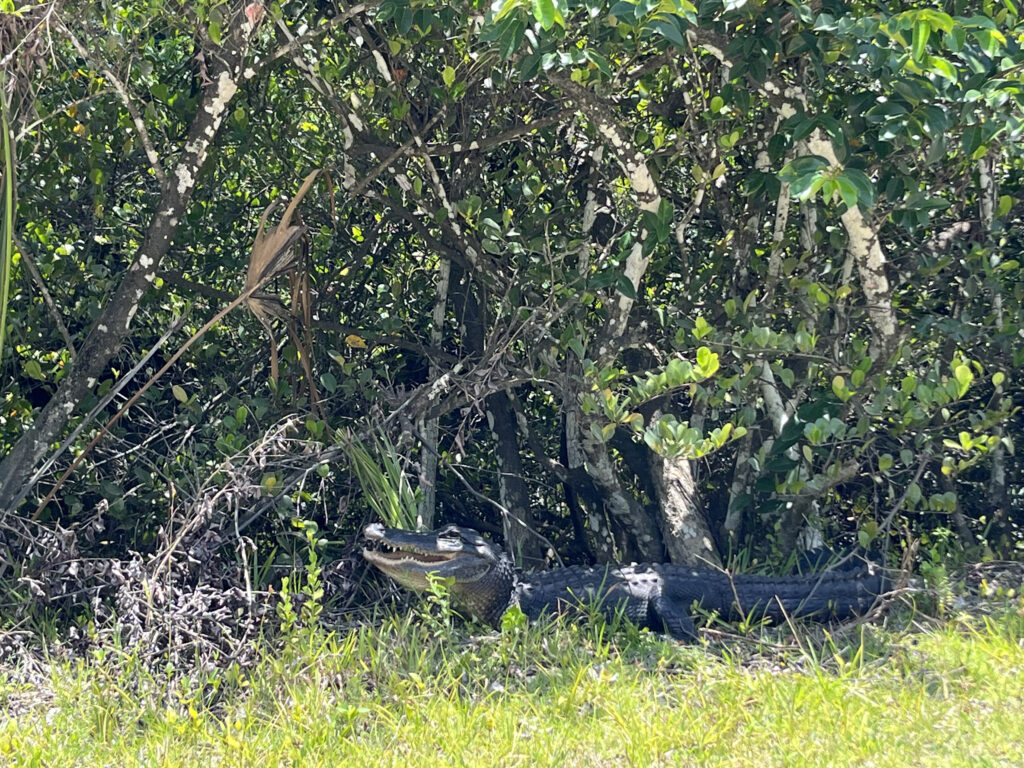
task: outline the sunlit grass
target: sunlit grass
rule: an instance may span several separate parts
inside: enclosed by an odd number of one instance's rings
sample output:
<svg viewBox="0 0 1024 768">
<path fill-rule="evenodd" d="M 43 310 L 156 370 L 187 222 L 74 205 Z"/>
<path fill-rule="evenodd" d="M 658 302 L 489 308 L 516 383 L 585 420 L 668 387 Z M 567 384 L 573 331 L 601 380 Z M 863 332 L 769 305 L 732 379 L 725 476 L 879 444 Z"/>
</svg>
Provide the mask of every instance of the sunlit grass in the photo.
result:
<svg viewBox="0 0 1024 768">
<path fill-rule="evenodd" d="M 925 632 L 890 634 L 872 626 L 838 639 L 802 639 L 799 644 L 679 645 L 630 629 L 610 633 L 600 626 L 549 626 L 474 639 L 462 629 L 450 634 L 424 616 L 386 619 L 377 626 L 330 634 L 297 632 L 254 671 L 226 670 L 171 683 L 141 669 L 132 658 L 109 654 L 91 664 L 53 665 L 47 698 L 0 678 L 0 709 L 15 712 L 0 719 L 0 759 L 17 765 L 318 766 L 579 766 L 670 765 L 785 766 L 1015 765 L 1024 763 L 1024 619 L 1012 609 L 995 621 L 956 622 Z"/>
</svg>

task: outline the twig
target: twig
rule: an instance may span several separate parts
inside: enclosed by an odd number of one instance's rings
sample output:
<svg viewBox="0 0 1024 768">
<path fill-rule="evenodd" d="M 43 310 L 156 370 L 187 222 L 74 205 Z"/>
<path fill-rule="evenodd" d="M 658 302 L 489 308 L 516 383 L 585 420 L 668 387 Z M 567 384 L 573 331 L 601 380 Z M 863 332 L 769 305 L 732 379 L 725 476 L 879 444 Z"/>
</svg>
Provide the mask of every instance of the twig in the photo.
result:
<svg viewBox="0 0 1024 768">
<path fill-rule="evenodd" d="M 71 357 L 75 357 L 77 353 L 68 331 L 60 315 L 33 258 L 17 235 L 12 233 L 13 239 L 27 267 L 39 289 L 46 304 L 49 309 L 70 353 Z"/>
</svg>

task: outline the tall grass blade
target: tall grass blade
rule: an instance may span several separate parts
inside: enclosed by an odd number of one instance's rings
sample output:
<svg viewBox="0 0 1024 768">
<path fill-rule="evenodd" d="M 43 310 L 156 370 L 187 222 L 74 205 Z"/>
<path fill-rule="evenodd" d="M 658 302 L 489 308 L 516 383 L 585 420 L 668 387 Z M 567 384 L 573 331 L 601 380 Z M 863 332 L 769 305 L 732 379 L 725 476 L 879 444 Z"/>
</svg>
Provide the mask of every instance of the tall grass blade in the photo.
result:
<svg viewBox="0 0 1024 768">
<path fill-rule="evenodd" d="M 368 505 L 388 526 L 412 530 L 416 528 L 419 500 L 419 495 L 413 488 L 402 466 L 401 458 L 393 445 L 383 433 L 374 440 L 374 456 L 364 443 L 353 433 L 342 436 L 341 445 L 362 488 Z"/>
<path fill-rule="evenodd" d="M 0 130 L 3 134 L 0 138 L 0 171 L 3 181 L 2 199 L 3 215 L 0 224 L 0 361 L 2 361 L 6 336 L 6 317 L 9 299 L 11 275 L 13 268 L 15 197 L 16 190 L 14 141 L 9 122 L 6 81 L 4 73 L 0 70 Z"/>
</svg>

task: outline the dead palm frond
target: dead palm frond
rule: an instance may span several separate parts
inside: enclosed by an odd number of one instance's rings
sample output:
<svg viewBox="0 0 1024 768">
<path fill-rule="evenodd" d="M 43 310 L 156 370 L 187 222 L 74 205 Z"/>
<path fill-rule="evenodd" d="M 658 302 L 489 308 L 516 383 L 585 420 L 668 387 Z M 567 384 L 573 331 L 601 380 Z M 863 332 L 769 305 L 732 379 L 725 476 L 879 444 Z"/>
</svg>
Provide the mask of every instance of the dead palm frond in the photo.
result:
<svg viewBox="0 0 1024 768">
<path fill-rule="evenodd" d="M 187 340 L 168 360 L 107 422 L 62 475 L 34 512 L 33 519 L 37 519 L 65 481 L 91 450 L 126 411 L 200 338 L 212 327 L 240 304 L 245 303 L 267 328 L 271 316 L 278 316 L 274 305 L 275 297 L 257 293 L 267 282 L 292 270 L 298 261 L 295 247 L 307 230 L 301 223 L 292 224 L 298 205 L 323 169 L 317 169 L 309 174 L 288 206 L 278 225 L 268 233 L 266 229 L 266 220 L 277 204 L 271 204 L 263 213 L 250 257 L 245 285 L 241 294 L 218 312 Z M 304 369 L 312 387 L 311 371 L 306 354 L 302 354 L 304 361 Z M 289 317 L 292 317 L 278 300 L 277 305 Z M 311 398 L 311 404 L 316 402 L 315 393 Z"/>
<path fill-rule="evenodd" d="M 267 332 L 269 342 L 271 378 L 276 387 L 279 371 L 277 347 L 272 325 L 274 318 L 285 322 L 290 337 L 298 352 L 310 391 L 311 406 L 319 412 L 319 401 L 310 366 L 311 338 L 308 345 L 302 344 L 294 327 L 295 313 L 284 306 L 278 297 L 267 293 L 257 293 L 257 289 L 273 279 L 287 274 L 291 278 L 293 301 L 301 295 L 303 303 L 303 317 L 309 316 L 308 270 L 296 270 L 306 250 L 295 247 L 308 231 L 297 214 L 297 208 L 322 170 L 318 169 L 310 173 L 286 209 L 278 225 L 271 232 L 266 230 L 267 219 L 277 205 L 276 201 L 267 206 L 262 215 L 249 259 L 245 287 L 247 295 L 246 305 Z M 305 292 L 301 291 L 301 285 L 307 286 Z"/>
</svg>

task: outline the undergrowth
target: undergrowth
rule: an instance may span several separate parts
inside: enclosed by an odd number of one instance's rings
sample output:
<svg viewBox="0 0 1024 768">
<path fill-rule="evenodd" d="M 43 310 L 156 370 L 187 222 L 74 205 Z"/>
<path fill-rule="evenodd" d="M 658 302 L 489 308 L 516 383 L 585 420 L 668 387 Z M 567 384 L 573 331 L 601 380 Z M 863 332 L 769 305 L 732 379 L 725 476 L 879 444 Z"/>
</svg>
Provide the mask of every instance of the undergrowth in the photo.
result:
<svg viewBox="0 0 1024 768">
<path fill-rule="evenodd" d="M 92 659 L 49 664 L 47 678 L 28 686 L 13 666 L 0 679 L 0 758 L 17 766 L 124 765 L 426 765 L 692 765 L 1019 765 L 1024 757 L 1024 607 L 1018 599 L 993 616 L 955 619 L 924 628 L 866 625 L 835 634 L 820 630 L 794 636 L 783 629 L 744 638 L 717 639 L 713 632 L 701 643 L 684 646 L 619 622 L 525 623 L 511 613 L 500 633 L 452 622 L 441 586 L 430 600 L 405 616 L 386 615 L 331 633 L 296 621 L 287 635 L 268 645 L 261 662 L 248 671 L 233 666 L 182 676 L 162 675 L 116 647 L 94 652 Z"/>
</svg>

